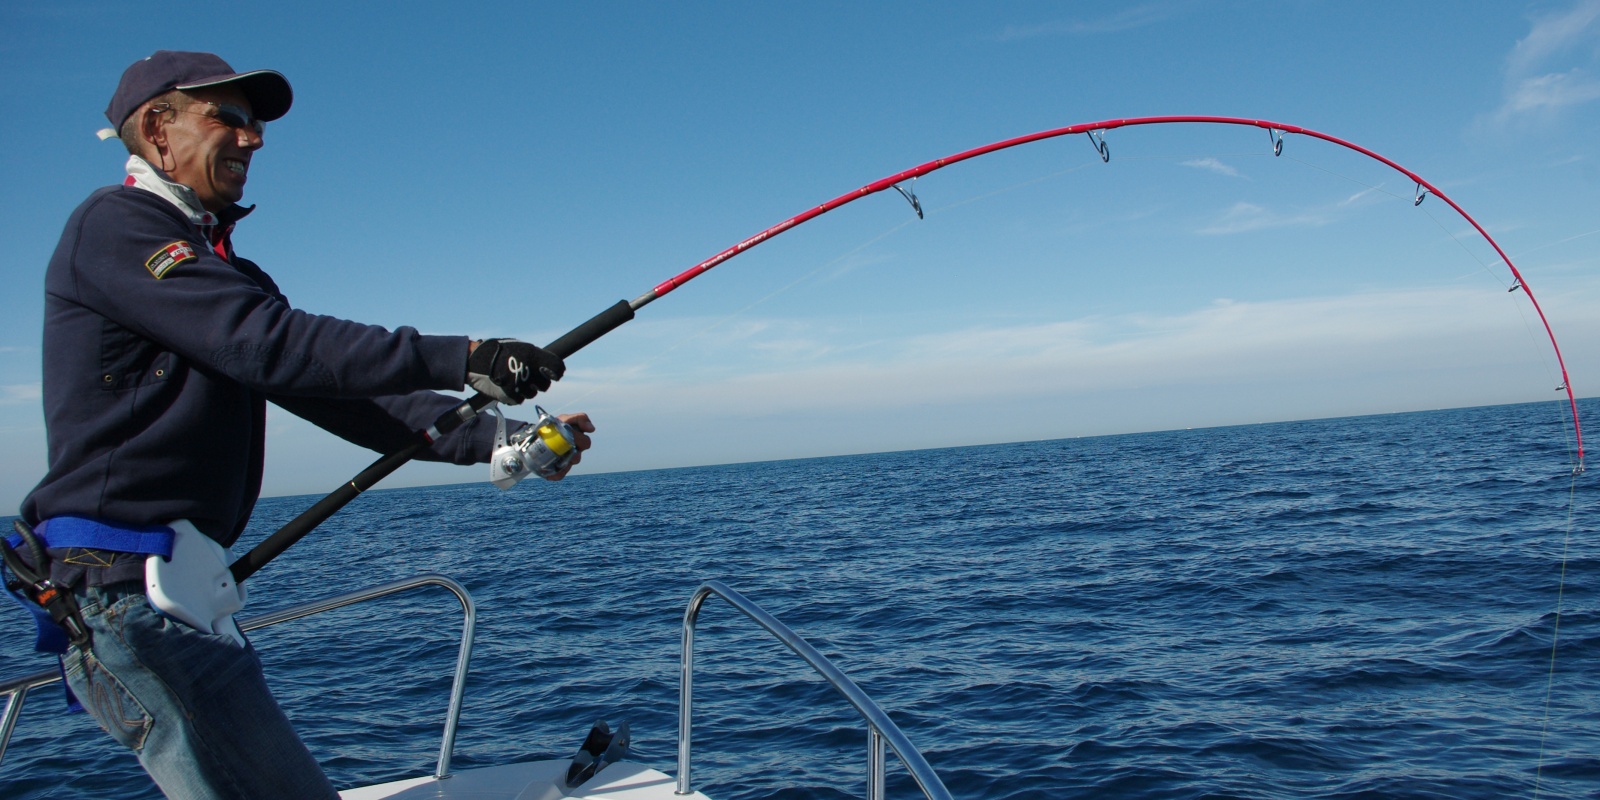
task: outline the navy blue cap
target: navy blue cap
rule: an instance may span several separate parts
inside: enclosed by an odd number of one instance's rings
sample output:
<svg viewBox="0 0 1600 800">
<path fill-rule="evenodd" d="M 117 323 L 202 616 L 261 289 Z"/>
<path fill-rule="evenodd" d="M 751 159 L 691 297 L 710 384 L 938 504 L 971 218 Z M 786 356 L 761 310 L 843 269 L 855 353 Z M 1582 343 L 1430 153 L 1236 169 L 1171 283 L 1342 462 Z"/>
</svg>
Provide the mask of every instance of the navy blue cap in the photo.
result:
<svg viewBox="0 0 1600 800">
<path fill-rule="evenodd" d="M 107 117 L 117 128 L 143 103 L 172 89 L 185 90 L 227 84 L 237 84 L 251 103 L 253 116 L 262 121 L 276 120 L 287 113 L 292 103 L 292 90 L 286 78 L 274 70 L 261 70 L 239 73 L 218 56 L 208 53 L 160 50 L 126 68 L 106 112 Z"/>
</svg>

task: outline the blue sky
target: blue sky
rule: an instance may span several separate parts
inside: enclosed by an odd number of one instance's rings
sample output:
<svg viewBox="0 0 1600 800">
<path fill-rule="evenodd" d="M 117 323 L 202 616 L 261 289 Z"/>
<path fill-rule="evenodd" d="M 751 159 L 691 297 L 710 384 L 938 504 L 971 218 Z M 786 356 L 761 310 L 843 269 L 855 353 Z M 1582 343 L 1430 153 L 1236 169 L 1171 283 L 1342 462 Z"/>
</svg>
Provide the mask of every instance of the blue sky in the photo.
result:
<svg viewBox="0 0 1600 800">
<path fill-rule="evenodd" d="M 246 202 L 260 207 L 235 236 L 239 251 L 266 266 L 296 305 L 314 312 L 432 332 L 550 340 L 589 316 L 788 216 L 887 174 L 990 141 L 1069 124 L 1142 115 L 1205 114 L 1263 118 L 1325 131 L 1379 151 L 1436 183 L 1488 227 L 1522 269 L 1552 319 L 1580 396 L 1596 394 L 1600 354 L 1600 2 L 702 3 L 545 4 L 65 2 L 0 7 L 0 92 L 10 110 L 0 128 L 6 174 L 0 279 L 0 508 L 13 508 L 46 467 L 38 386 L 42 271 L 69 211 L 94 188 L 121 179 L 122 150 L 93 136 L 121 69 L 157 48 L 215 50 L 238 68 L 277 68 L 292 80 L 297 102 L 253 162 Z M 583 469 L 596 472 L 1540 400 L 1557 417 L 1555 361 L 1531 308 L 1486 245 L 1437 199 L 1415 208 L 1404 176 L 1327 144 L 1291 135 L 1278 159 L 1260 129 L 1186 125 L 1111 131 L 1109 165 L 1079 136 L 1035 144 L 952 167 L 916 182 L 925 221 L 894 193 L 867 198 L 762 245 L 642 311 L 639 318 L 572 359 L 568 378 L 543 401 L 555 411 L 590 410 L 601 429 Z M 330 491 L 373 457 L 284 414 L 272 416 L 267 493 Z M 385 486 L 487 480 L 486 470 L 411 464 Z"/>
</svg>

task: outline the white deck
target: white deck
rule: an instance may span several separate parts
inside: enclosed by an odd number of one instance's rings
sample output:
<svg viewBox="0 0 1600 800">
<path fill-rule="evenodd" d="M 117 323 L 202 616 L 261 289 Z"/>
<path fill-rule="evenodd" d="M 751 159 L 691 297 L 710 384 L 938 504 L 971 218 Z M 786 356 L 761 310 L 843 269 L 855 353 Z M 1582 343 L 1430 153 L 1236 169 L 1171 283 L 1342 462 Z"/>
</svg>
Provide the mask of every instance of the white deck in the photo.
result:
<svg viewBox="0 0 1600 800">
<path fill-rule="evenodd" d="M 430 776 L 347 790 L 339 794 L 345 800 L 554 800 L 569 798 L 580 800 L 710 800 L 698 791 L 690 795 L 675 795 L 675 778 L 634 763 L 622 762 L 611 765 L 574 790 L 564 790 L 560 785 L 570 761 L 563 759 L 518 763 L 457 772 L 441 781 Z"/>
</svg>

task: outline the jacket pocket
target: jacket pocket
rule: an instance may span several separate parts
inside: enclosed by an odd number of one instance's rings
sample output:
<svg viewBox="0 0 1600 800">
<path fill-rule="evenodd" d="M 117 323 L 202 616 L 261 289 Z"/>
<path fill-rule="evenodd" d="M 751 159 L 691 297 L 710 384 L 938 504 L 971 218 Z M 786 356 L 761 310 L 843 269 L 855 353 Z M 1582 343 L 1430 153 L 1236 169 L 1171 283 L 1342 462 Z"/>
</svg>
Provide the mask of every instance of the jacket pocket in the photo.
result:
<svg viewBox="0 0 1600 800">
<path fill-rule="evenodd" d="M 171 378 L 178 361 L 175 355 L 158 344 L 106 319 L 102 325 L 99 382 L 101 390 L 120 391 L 165 382 Z"/>
</svg>

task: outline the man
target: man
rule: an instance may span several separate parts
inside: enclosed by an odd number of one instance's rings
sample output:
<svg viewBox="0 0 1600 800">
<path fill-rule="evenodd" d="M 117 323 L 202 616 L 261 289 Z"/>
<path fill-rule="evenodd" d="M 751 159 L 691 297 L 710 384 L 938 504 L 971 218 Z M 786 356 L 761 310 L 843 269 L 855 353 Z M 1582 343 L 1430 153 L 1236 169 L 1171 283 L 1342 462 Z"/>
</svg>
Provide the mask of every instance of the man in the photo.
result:
<svg viewBox="0 0 1600 800">
<path fill-rule="evenodd" d="M 205 633 L 155 611 L 144 593 L 145 559 L 160 547 L 127 544 L 130 538 L 189 526 L 224 548 L 240 537 L 260 491 L 266 400 L 355 443 L 390 453 L 460 400 L 432 392 L 470 387 L 512 405 L 547 389 L 565 370 L 560 357 L 510 338 L 473 342 L 462 336 L 425 336 L 408 327 L 393 331 L 294 310 L 265 271 L 234 253 L 229 234 L 250 209 L 239 206 L 266 123 L 286 114 L 293 98 L 287 79 L 275 71 L 237 72 L 214 54 L 161 51 L 127 68 L 106 112 L 130 153 L 124 183 L 95 191 L 70 217 L 46 276 L 43 390 L 49 443 L 49 472 L 25 500 L 21 516 L 44 540 L 37 551 L 16 547 L 27 567 L 70 589 L 79 612 L 63 623 L 73 640 L 62 657 L 68 685 L 105 730 L 135 753 L 157 784 L 172 798 L 324 798 L 336 794 L 271 697 L 254 649 L 227 636 Z M 494 427 L 473 422 L 434 443 L 421 457 L 467 465 L 489 460 Z M 582 414 L 563 417 L 576 431 L 578 452 L 588 448 L 592 423 Z"/>
</svg>

